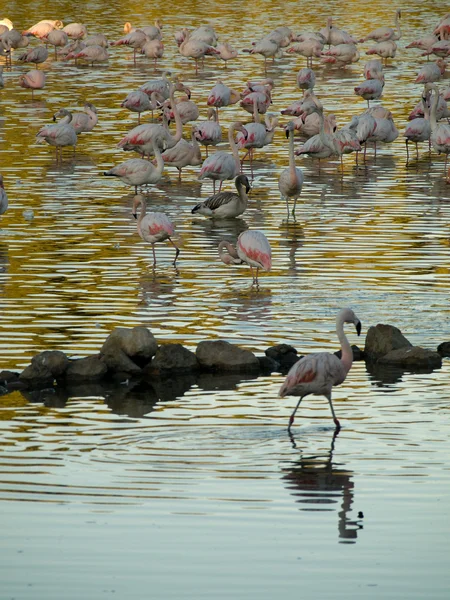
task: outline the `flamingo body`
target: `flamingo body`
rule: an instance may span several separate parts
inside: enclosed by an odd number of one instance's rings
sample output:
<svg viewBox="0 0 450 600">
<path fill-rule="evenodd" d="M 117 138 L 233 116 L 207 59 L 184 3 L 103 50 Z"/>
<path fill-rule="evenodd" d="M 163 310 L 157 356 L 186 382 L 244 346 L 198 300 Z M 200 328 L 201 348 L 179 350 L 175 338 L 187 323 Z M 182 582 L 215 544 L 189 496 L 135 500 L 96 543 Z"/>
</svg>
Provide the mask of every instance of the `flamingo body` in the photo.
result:
<svg viewBox="0 0 450 600">
<path fill-rule="evenodd" d="M 212 195 L 203 202 L 196 205 L 192 210 L 192 214 L 201 214 L 208 217 L 229 218 L 238 216 L 244 212 L 248 205 L 248 193 L 251 189 L 248 179 L 245 175 L 238 175 L 235 180 L 235 185 L 237 190 L 237 194 L 232 192 L 222 192 Z"/>
</svg>

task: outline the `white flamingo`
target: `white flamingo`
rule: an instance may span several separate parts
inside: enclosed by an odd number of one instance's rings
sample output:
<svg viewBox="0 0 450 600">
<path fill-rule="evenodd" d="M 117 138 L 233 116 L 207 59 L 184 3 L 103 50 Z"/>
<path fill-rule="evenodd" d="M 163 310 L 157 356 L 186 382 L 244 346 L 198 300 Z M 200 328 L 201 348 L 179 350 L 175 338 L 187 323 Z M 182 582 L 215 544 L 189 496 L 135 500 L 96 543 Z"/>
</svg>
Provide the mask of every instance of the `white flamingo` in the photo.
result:
<svg viewBox="0 0 450 600">
<path fill-rule="evenodd" d="M 427 141 L 430 143 L 431 130 L 430 115 L 428 104 L 430 93 L 428 92 L 423 95 L 421 100 L 424 112 L 424 118 L 416 118 L 409 122 L 403 135 L 406 138 L 407 166 L 409 162 L 409 147 L 408 145 L 410 141 L 414 142 L 416 147 L 416 158 L 418 161 L 418 142 Z"/>
<path fill-rule="evenodd" d="M 253 283 L 258 286 L 258 278 L 259 268 L 269 272 L 272 266 L 271 247 L 266 237 L 261 231 L 253 230 L 247 230 L 240 234 L 235 248 L 230 242 L 224 240 L 220 242 L 218 249 L 220 260 L 226 264 L 240 264 L 244 263 L 250 266 Z M 256 274 L 253 273 L 253 268 L 256 268 Z"/>
<path fill-rule="evenodd" d="M 105 48 L 96 44 L 91 46 L 87 46 L 74 54 L 73 58 L 76 60 L 82 60 L 89 63 L 93 66 L 95 62 L 104 62 L 109 59 L 109 55 Z"/>
<path fill-rule="evenodd" d="M 283 170 L 279 177 L 278 185 L 282 198 L 286 200 L 287 213 L 289 219 L 289 199 L 293 199 L 293 203 L 292 214 L 295 220 L 295 212 L 297 200 L 301 193 L 304 179 L 302 170 L 295 165 L 294 144 L 294 124 L 291 120 L 284 128 L 289 141 L 289 167 Z"/>
<path fill-rule="evenodd" d="M 390 40 L 399 40 L 401 37 L 400 21 L 401 15 L 401 10 L 397 9 L 395 17 L 395 29 L 386 26 L 380 27 L 367 34 L 364 38 L 360 39 L 360 43 L 370 40 L 375 40 L 373 41 L 380 42 Z"/>
<path fill-rule="evenodd" d="M 444 171 L 447 169 L 448 154 L 450 153 L 450 124 L 438 124 L 436 118 L 439 95 L 439 91 L 436 85 L 432 83 L 428 83 L 425 87 L 426 92 L 431 91 L 432 95 L 432 103 L 430 115 L 431 129 L 431 135 L 430 137 L 431 143 L 435 151 L 439 154 L 444 153 L 445 155 Z"/>
<path fill-rule="evenodd" d="M 383 73 L 376 72 L 373 74 L 375 78 L 366 80 L 354 88 L 355 93 L 367 101 L 369 108 L 370 106 L 370 100 L 379 99 L 383 93 L 384 83 L 384 77 Z"/>
<path fill-rule="evenodd" d="M 31 89 L 32 93 L 32 99 L 34 99 L 34 89 L 44 89 L 46 81 L 46 76 L 44 71 L 40 71 L 36 69 L 33 69 L 26 74 L 19 77 L 19 84 L 21 87 Z"/>
<path fill-rule="evenodd" d="M 368 55 L 377 55 L 384 59 L 386 66 L 389 58 L 393 58 L 396 56 L 397 48 L 397 44 L 392 40 L 388 40 L 379 42 L 365 53 Z"/>
<path fill-rule="evenodd" d="M 301 396 L 289 420 L 288 430 L 290 431 L 297 411 L 303 398 L 308 395 L 322 395 L 326 397 L 329 403 L 336 429 L 340 430 L 340 424 L 335 414 L 332 402 L 332 388 L 344 382 L 353 362 L 353 353 L 349 342 L 344 332 L 344 323 L 353 323 L 359 337 L 361 330 L 361 322 L 351 308 L 345 308 L 338 313 L 336 321 L 336 331 L 341 347 L 341 355 L 339 359 L 335 354 L 324 352 L 311 354 L 303 357 L 292 366 L 284 382 L 279 391 L 279 396 L 295 395 Z"/>
<path fill-rule="evenodd" d="M 213 180 L 213 190 L 215 193 L 215 181 L 220 180 L 219 192 L 221 191 L 223 180 L 234 179 L 240 172 L 241 165 L 237 145 L 234 139 L 234 131 L 240 131 L 247 135 L 246 129 L 241 122 L 234 122 L 229 126 L 228 135 L 228 140 L 233 154 L 223 151 L 216 152 L 204 160 L 198 179 L 208 178 Z"/>
<path fill-rule="evenodd" d="M 155 243 L 168 240 L 176 250 L 176 254 L 172 265 L 176 266 L 176 261 L 180 252 L 178 248 L 171 238 L 174 234 L 174 228 L 173 224 L 167 215 L 161 212 L 151 212 L 146 215 L 146 205 L 145 198 L 141 195 L 135 195 L 133 202 L 133 207 L 132 214 L 137 221 L 137 231 L 142 240 L 152 245 L 153 259 L 153 266 L 156 266 Z M 137 214 L 137 210 L 140 205 L 141 211 L 138 218 Z"/>
<path fill-rule="evenodd" d="M 192 210 L 192 214 L 201 214 L 208 217 L 229 218 L 237 217 L 247 209 L 248 203 L 248 193 L 251 188 L 248 178 L 244 175 L 238 175 L 235 180 L 235 186 L 238 193 L 230 192 L 220 192 L 211 196 L 204 201 L 196 205 Z"/>
<path fill-rule="evenodd" d="M 58 123 L 70 123 L 77 134 L 92 131 L 98 121 L 97 109 L 92 103 L 86 102 L 84 106 L 84 113 L 71 113 L 66 109 L 61 109 L 54 115 L 53 119 L 55 122 L 57 118 L 62 117 L 61 121 Z"/>
</svg>

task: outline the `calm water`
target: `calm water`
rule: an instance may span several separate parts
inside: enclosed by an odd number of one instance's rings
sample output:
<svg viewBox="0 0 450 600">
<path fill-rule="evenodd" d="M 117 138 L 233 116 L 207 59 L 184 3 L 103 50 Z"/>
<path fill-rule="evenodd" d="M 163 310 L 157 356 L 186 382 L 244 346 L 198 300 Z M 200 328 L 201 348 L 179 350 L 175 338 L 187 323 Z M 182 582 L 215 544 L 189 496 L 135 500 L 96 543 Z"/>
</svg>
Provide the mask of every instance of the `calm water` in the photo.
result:
<svg viewBox="0 0 450 600">
<path fill-rule="evenodd" d="M 250 206 L 243 218 L 215 223 L 190 213 L 191 207 L 211 193 L 212 183 L 196 181 L 198 168 L 187 168 L 180 185 L 173 169 L 148 193 L 148 207 L 166 212 L 175 223 L 181 252 L 178 270 L 172 268 L 173 248 L 162 244 L 157 248 L 158 264 L 153 272 L 151 251 L 136 234 L 130 190 L 101 172 L 131 157 L 114 147 L 138 119 L 119 105 L 128 93 L 168 68 L 191 88 L 204 120 L 207 94 L 218 78 L 241 91 L 245 81 L 263 79 L 263 58 L 243 54 L 226 68 L 209 56 L 198 77 L 191 62 L 179 56 L 172 35 L 179 27 L 211 22 L 222 39 L 241 49 L 282 23 L 298 31 L 319 29 L 331 13 L 340 26 L 359 37 L 380 24 L 392 25 L 396 7 L 404 9 L 398 56 L 387 69 L 383 105 L 390 109 L 401 134 L 422 90 L 413 82 L 425 58 L 404 46 L 430 29 L 446 11 L 441 2 L 410 1 L 408 10 L 398 2 L 381 7 L 369 2 L 319 2 L 301 9 L 299 3 L 256 2 L 253 16 L 242 2 L 153 3 L 153 9 L 134 3 L 94 1 L 75 12 L 73 2 L 3 2 L 1 12 L 23 30 L 44 17 L 85 22 L 90 33 L 105 32 L 111 41 L 120 37 L 125 20 L 141 26 L 162 18 L 166 55 L 157 70 L 143 57 L 134 68 L 131 50 L 111 47 L 109 64 L 90 68 L 47 60 L 47 87 L 32 98 L 16 81 L 29 68 L 16 65 L 4 73 L 5 87 L 0 93 L 0 164 L 11 209 L 0 220 L 0 368 L 22 369 L 36 352 L 55 347 L 74 357 L 95 353 L 114 326 L 147 325 L 160 341 L 180 341 L 193 350 L 200 339 L 226 339 L 261 353 L 272 344 L 288 341 L 302 352 L 337 349 L 333 318 L 341 306 L 352 305 L 366 328 L 380 322 L 396 324 L 413 343 L 433 348 L 450 337 L 449 268 L 450 186 L 444 182 L 443 158 L 420 147 L 419 159 L 408 166 L 402 136 L 357 168 L 353 156 L 345 156 L 343 173 L 337 161 L 323 161 L 320 171 L 311 159 L 298 160 L 306 179 L 295 222 L 287 220 L 276 182 L 288 161 L 285 134 L 280 128 L 272 145 L 258 152 Z M 450 389 L 448 360 L 441 370 L 426 374 L 368 372 L 363 362 L 355 364 L 345 385 L 335 391 L 335 408 L 344 427 L 336 439 L 325 399 L 305 399 L 291 440 L 285 426 L 296 399 L 277 399 L 281 375 L 257 378 L 189 378 L 148 388 L 84 386 L 42 396 L 14 394 L 0 397 L 1 598 L 172 598 L 272 598 L 302 592 L 306 598 L 445 598 L 449 597 Z M 67 150 L 62 165 L 56 164 L 52 148 L 34 144 L 35 134 L 61 106 L 80 110 L 87 99 L 98 107 L 99 123 L 92 133 L 80 135 L 75 158 Z M 262 275 L 260 290 L 252 289 L 247 267 L 228 268 L 217 260 L 217 244 L 224 237 L 233 241 L 247 227 L 264 230 L 273 248 L 273 271 Z M 316 65 L 317 93 L 341 127 L 366 107 L 352 89 L 362 78 L 365 44 L 359 62 L 346 69 Z M 299 96 L 294 76 L 305 60 L 286 55 L 267 70 L 275 82 L 273 113 L 277 114 Z M 223 130 L 235 119 L 249 120 L 249 115 L 235 106 L 222 111 Z"/>
</svg>

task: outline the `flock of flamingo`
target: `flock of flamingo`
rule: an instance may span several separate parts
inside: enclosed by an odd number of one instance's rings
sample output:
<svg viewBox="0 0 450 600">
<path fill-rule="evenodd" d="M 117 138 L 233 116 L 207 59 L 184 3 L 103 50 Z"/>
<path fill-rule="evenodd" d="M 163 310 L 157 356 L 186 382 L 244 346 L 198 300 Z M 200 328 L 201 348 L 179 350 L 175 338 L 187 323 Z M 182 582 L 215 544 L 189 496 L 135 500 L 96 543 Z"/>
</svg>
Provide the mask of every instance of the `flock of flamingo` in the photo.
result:
<svg viewBox="0 0 450 600">
<path fill-rule="evenodd" d="M 306 155 L 319 160 L 351 153 L 363 151 L 365 160 L 368 143 L 390 143 L 400 135 L 390 112 L 380 104 L 369 105 L 383 95 L 385 81 L 383 64 L 396 56 L 401 35 L 400 10 L 395 13 L 395 27 L 378 27 L 359 40 L 336 27 L 331 17 L 320 31 L 296 34 L 287 26 L 278 27 L 241 51 L 250 55 L 261 54 L 264 58 L 265 79 L 247 83 L 244 90 L 238 92 L 219 80 L 211 90 L 206 101 L 208 109 L 206 121 L 198 121 L 200 110 L 191 98 L 191 90 L 179 79 L 164 71 L 161 77 L 147 82 L 128 94 L 120 106 L 138 114 L 138 125 L 121 138 L 117 147 L 140 154 L 106 171 L 104 175 L 118 178 L 135 189 L 132 214 L 137 220 L 137 231 L 141 238 L 152 245 L 153 261 L 156 266 L 155 243 L 169 239 L 175 250 L 174 266 L 180 252 L 173 239 L 175 227 L 164 212 L 146 212 L 146 200 L 137 189 L 161 181 L 165 167 L 177 168 L 180 180 L 185 166 L 199 166 L 198 179 L 212 179 L 214 195 L 192 207 L 192 213 L 214 218 L 235 218 L 247 210 L 255 151 L 272 142 L 280 120 L 273 112 L 275 83 L 267 75 L 267 60 L 280 58 L 284 52 L 305 57 L 308 65 L 297 72 L 296 83 L 303 97 L 278 112 L 291 119 L 282 126 L 288 141 L 289 165 L 279 174 L 278 187 L 289 217 L 295 218 L 296 203 L 301 194 L 304 178 L 302 170 L 296 164 L 296 156 Z M 92 64 L 110 60 L 109 46 L 132 47 L 134 65 L 138 51 L 156 63 L 163 58 L 162 23 L 134 28 L 126 22 L 123 37 L 111 42 L 102 34 L 89 35 L 85 24 L 75 23 L 64 26 L 60 20 L 44 20 L 21 33 L 8 18 L 0 22 L 0 54 L 7 69 L 12 68 L 13 51 L 25 48 L 17 60 L 22 63 L 33 63 L 37 68 L 19 77 L 19 84 L 33 92 L 46 86 L 46 74 L 37 66 L 49 58 L 49 46 L 54 46 L 54 58 Z M 445 154 L 445 170 L 450 149 L 450 125 L 444 120 L 450 116 L 446 102 L 450 97 L 450 88 L 440 90 L 435 83 L 443 78 L 450 50 L 450 16 L 448 12 L 430 33 L 406 46 L 420 49 L 428 60 L 416 77 L 416 83 L 424 84 L 423 92 L 404 132 L 408 162 L 410 141 L 415 144 L 418 157 L 418 143 L 425 142 L 437 152 Z M 340 427 L 331 402 L 331 389 L 344 381 L 352 365 L 352 351 L 343 329 L 345 323 L 353 323 L 359 336 L 362 324 L 351 309 L 344 309 L 337 315 L 336 328 L 342 351 L 341 359 L 330 353 L 311 354 L 293 365 L 280 391 L 280 395 L 299 395 L 300 399 L 289 420 L 289 430 L 303 397 L 310 394 L 323 395 L 328 399 L 336 428 Z M 320 100 L 314 92 L 316 77 L 312 68 L 314 59 L 344 67 L 361 59 L 357 44 L 370 41 L 375 43 L 365 54 L 379 56 L 365 63 L 363 82 L 354 87 L 354 93 L 367 101 L 367 109 L 338 131 L 334 115 L 326 114 Z M 87 101 L 81 114 L 62 108 L 53 116 L 54 123 L 41 127 L 35 141 L 55 146 L 57 163 L 62 160 L 62 149 L 69 145 L 75 150 L 79 134 L 93 130 L 98 121 L 97 108 Z M 218 246 L 219 257 L 226 264 L 246 264 L 250 266 L 253 284 L 258 285 L 258 270 L 271 270 L 271 247 L 262 231 L 248 230 L 239 235 L 236 246 L 224 240 Z M 174 34 L 180 55 L 195 60 L 195 73 L 203 67 L 206 56 L 212 55 L 227 63 L 239 55 L 229 43 L 220 43 L 213 26 L 203 24 L 192 31 L 185 27 Z M 231 152 L 211 149 L 222 141 L 219 109 L 237 104 L 252 116 L 251 122 L 233 121 L 228 128 L 228 140 Z M 0 174 L 0 215 L 8 209 L 7 197 Z M 234 180 L 237 192 L 221 191 L 224 180 Z M 153 120 L 141 124 L 141 113 L 151 111 Z M 188 140 L 183 137 L 183 125 L 193 123 Z M 244 163 L 248 158 L 250 179 L 243 173 Z M 295 134 L 302 138 L 303 144 L 295 150 Z M 41 41 L 40 45 L 28 47 L 33 37 Z M 153 113 L 160 110 L 163 117 L 155 122 Z M 206 158 L 202 160 L 201 145 L 205 148 Z M 0 88 L 4 84 L 0 65 Z M 170 130 L 171 122 L 175 122 L 175 133 Z M 246 152 L 241 159 L 239 150 Z"/>
</svg>

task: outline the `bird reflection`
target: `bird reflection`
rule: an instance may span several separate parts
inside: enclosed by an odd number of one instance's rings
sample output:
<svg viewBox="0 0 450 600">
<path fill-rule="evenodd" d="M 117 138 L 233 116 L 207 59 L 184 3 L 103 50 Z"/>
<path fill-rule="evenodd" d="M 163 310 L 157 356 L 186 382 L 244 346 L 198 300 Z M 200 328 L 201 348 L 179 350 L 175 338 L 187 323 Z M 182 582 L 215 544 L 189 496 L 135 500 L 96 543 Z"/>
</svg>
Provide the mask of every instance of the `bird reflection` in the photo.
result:
<svg viewBox="0 0 450 600">
<path fill-rule="evenodd" d="M 288 248 L 289 254 L 289 271 L 297 271 L 296 257 L 296 253 L 299 248 L 303 247 L 305 239 L 304 230 L 298 222 L 294 221 L 285 220 L 279 228 L 281 233 L 280 240 L 280 246 L 284 246 Z"/>
<path fill-rule="evenodd" d="M 353 472 L 339 467 L 332 462 L 332 458 L 337 432 L 334 432 L 331 444 L 330 450 L 323 455 L 301 456 L 300 460 L 294 462 L 288 467 L 284 469 L 283 479 L 286 483 L 287 488 L 301 506 L 300 510 L 311 511 L 326 510 L 338 509 L 338 535 L 340 543 L 355 543 L 358 533 L 363 527 L 360 519 L 354 520 L 349 517 L 354 500 L 354 484 L 352 480 Z M 296 447 L 295 440 L 291 437 L 294 447 Z M 340 503 L 338 507 L 333 506 Z"/>
<path fill-rule="evenodd" d="M 219 308 L 224 308 L 228 316 L 233 316 L 240 317 L 240 320 L 249 321 L 255 321 L 261 324 L 266 323 L 270 323 L 271 319 L 272 303 L 272 290 L 267 288 L 258 286 L 252 286 L 247 288 L 238 290 L 226 287 L 220 295 L 219 304 Z"/>
</svg>

